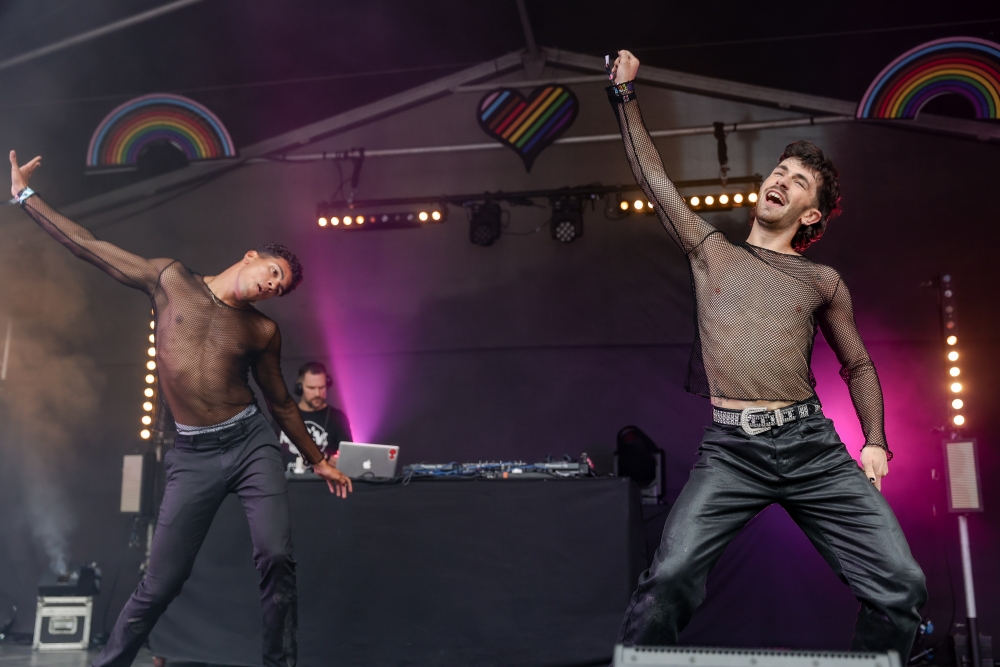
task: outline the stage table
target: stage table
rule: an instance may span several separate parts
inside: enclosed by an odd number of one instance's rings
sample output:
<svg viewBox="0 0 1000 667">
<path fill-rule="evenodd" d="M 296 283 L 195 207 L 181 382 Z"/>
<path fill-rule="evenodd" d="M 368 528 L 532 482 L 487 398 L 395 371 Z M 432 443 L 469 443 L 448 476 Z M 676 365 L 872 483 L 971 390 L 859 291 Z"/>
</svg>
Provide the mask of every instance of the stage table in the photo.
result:
<svg viewBox="0 0 1000 667">
<path fill-rule="evenodd" d="M 637 488 L 627 479 L 612 478 L 521 480 L 413 480 L 409 485 L 358 483 L 348 500 L 335 499 L 316 478 L 288 481 L 299 591 L 299 664 L 308 667 L 327 665 L 564 665 L 607 664 L 625 608 L 646 560 Z M 154 654 L 169 659 L 227 665 L 259 666 L 261 637 L 258 588 L 247 521 L 237 497 L 229 495 L 216 517 L 185 588 L 156 625 L 150 640 Z"/>
</svg>

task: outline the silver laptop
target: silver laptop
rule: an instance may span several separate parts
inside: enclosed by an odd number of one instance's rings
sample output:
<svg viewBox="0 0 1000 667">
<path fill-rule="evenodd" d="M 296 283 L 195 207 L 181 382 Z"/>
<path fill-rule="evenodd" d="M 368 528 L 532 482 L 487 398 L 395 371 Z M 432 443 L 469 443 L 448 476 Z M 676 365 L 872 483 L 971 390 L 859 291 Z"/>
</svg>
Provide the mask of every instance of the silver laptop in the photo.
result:
<svg viewBox="0 0 1000 667">
<path fill-rule="evenodd" d="M 385 479 L 394 477 L 398 462 L 400 449 L 398 446 L 358 443 L 344 441 L 339 444 L 339 453 L 337 459 L 337 469 L 350 478 L 366 478 Z"/>
</svg>

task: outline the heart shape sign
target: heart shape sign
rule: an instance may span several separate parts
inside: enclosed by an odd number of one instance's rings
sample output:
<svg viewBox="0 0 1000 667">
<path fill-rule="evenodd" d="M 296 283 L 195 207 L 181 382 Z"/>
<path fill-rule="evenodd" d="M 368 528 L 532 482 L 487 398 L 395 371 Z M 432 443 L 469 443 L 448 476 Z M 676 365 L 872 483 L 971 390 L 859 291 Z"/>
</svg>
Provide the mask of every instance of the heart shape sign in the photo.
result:
<svg viewBox="0 0 1000 667">
<path fill-rule="evenodd" d="M 478 122 L 485 132 L 505 146 L 515 151 L 521 158 L 529 172 L 536 157 L 571 126 L 578 113 L 578 100 L 571 90 L 558 85 L 548 85 L 536 89 L 526 99 L 519 91 L 508 88 L 500 88 L 486 94 L 480 102 L 477 110 Z"/>
</svg>

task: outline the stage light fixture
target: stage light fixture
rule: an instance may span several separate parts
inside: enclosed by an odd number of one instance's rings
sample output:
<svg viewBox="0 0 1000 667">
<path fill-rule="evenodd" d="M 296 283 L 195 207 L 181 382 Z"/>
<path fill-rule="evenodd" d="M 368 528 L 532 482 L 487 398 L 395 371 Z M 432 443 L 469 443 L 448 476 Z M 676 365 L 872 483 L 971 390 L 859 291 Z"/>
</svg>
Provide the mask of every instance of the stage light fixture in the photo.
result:
<svg viewBox="0 0 1000 667">
<path fill-rule="evenodd" d="M 692 196 L 690 199 L 690 205 L 693 207 L 698 207 L 701 203 L 701 199 L 697 196 Z"/>
<path fill-rule="evenodd" d="M 442 218 L 442 213 L 436 210 L 431 213 L 431 216 L 432 220 L 436 222 L 441 220 Z"/>
<path fill-rule="evenodd" d="M 707 196 L 706 196 L 704 201 L 706 206 L 711 206 L 713 205 L 715 201 L 713 196 L 709 195 Z"/>
<path fill-rule="evenodd" d="M 951 392 L 955 393 L 959 393 L 961 392 L 963 388 L 962 384 L 958 382 L 955 382 L 950 385 Z"/>
<path fill-rule="evenodd" d="M 140 433 L 140 437 L 145 440 L 149 439 L 151 435 L 151 433 L 149 429 L 143 429 Z"/>
<path fill-rule="evenodd" d="M 153 406 L 152 402 L 149 401 L 145 401 L 142 406 L 144 411 L 149 412 L 153 411 Z"/>
<path fill-rule="evenodd" d="M 959 356 L 959 352 L 953 350 L 953 351 L 949 352 L 947 356 L 948 360 L 953 362 L 958 360 Z"/>
<path fill-rule="evenodd" d="M 146 387 L 144 391 L 144 395 L 148 398 L 152 398 L 154 394 L 154 390 L 150 387 Z"/>
<path fill-rule="evenodd" d="M 472 244 L 485 247 L 490 246 L 500 238 L 502 226 L 502 210 L 498 203 L 488 201 L 471 206 L 469 238 Z"/>
<path fill-rule="evenodd" d="M 951 367 L 949 370 L 949 374 L 953 377 L 955 377 L 959 376 L 961 371 L 959 367 Z"/>
<path fill-rule="evenodd" d="M 758 197 L 757 193 L 749 193 L 747 196 L 748 201 L 751 203 L 756 203 L 758 199 Z"/>
<path fill-rule="evenodd" d="M 145 381 L 149 384 L 151 384 L 155 382 L 155 376 L 151 374 L 147 374 L 145 377 Z"/>
<path fill-rule="evenodd" d="M 960 399 L 954 399 L 952 402 L 952 407 L 957 410 L 962 408 L 964 406 L 964 402 Z"/>
<path fill-rule="evenodd" d="M 726 205 L 729 203 L 729 199 L 728 195 L 722 193 L 719 197 L 719 201 L 720 205 Z"/>
<path fill-rule="evenodd" d="M 642 200 L 636 200 L 634 201 L 633 206 L 636 211 L 641 211 L 643 208 L 643 204 Z"/>
<path fill-rule="evenodd" d="M 155 321 L 151 321 L 150 324 L 150 329 L 156 330 L 155 329 Z"/>
<path fill-rule="evenodd" d="M 953 421 L 954 425 L 960 426 L 964 425 L 965 421 L 965 419 L 963 415 L 959 414 L 954 416 Z"/>
<path fill-rule="evenodd" d="M 151 371 L 156 369 L 156 365 L 155 361 L 149 360 L 146 365 L 147 369 Z"/>
<path fill-rule="evenodd" d="M 353 224 L 353 217 L 351 216 L 344 216 L 343 221 L 344 225 L 349 226 Z"/>
<path fill-rule="evenodd" d="M 152 418 L 148 415 L 144 415 L 141 420 L 141 423 L 146 426 L 150 426 L 152 422 Z"/>
<path fill-rule="evenodd" d="M 619 203 L 620 210 L 624 211 L 628 211 L 629 209 L 629 204 L 627 201 L 623 200 Z"/>
<path fill-rule="evenodd" d="M 955 335 L 951 335 L 947 337 L 946 342 L 949 346 L 953 346 L 957 344 L 957 338 Z"/>
<path fill-rule="evenodd" d="M 156 353 L 155 347 L 149 347 L 147 351 L 148 356 L 153 357 L 155 357 Z"/>
<path fill-rule="evenodd" d="M 360 226 L 360 225 L 364 224 L 365 220 L 365 216 L 359 215 L 360 216 L 356 216 L 355 220 L 356 224 Z M 373 217 L 373 221 L 374 223 L 374 219 Z"/>
<path fill-rule="evenodd" d="M 552 217 L 550 222 L 551 236 L 562 243 L 570 243 L 583 235 L 583 213 L 581 199 L 574 197 L 558 197 L 552 199 Z"/>
<path fill-rule="evenodd" d="M 328 223 L 327 218 L 323 217 L 318 218 L 318 223 L 320 227 L 325 227 Z"/>
<path fill-rule="evenodd" d="M 734 194 L 733 199 L 734 203 L 738 204 L 742 204 L 744 198 L 742 194 L 741 193 L 738 193 Z"/>
<path fill-rule="evenodd" d="M 425 211 L 421 211 L 418 216 L 421 222 L 425 222 L 429 219 L 429 214 Z"/>
</svg>

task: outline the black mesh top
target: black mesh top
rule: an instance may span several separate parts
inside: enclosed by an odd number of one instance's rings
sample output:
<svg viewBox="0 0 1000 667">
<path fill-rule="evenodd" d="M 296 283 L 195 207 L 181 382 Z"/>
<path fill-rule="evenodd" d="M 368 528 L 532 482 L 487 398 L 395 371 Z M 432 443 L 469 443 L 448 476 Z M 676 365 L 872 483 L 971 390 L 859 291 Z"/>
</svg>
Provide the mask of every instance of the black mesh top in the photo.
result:
<svg viewBox="0 0 1000 667">
<path fill-rule="evenodd" d="M 193 273 L 174 259 L 145 259 L 94 237 L 91 232 L 57 212 L 35 195 L 23 201 L 22 207 L 40 226 L 77 256 L 93 264 L 127 286 L 143 291 L 151 297 L 154 312 L 156 361 L 159 376 L 160 402 L 157 429 L 164 430 L 169 418 L 164 402 L 178 423 L 190 426 L 212 426 L 235 416 L 256 401 L 248 379 L 250 371 L 263 392 L 269 408 L 276 421 L 307 460 L 314 464 L 323 458 L 309 435 L 283 380 L 280 367 L 281 338 L 277 324 L 252 307 L 243 309 L 231 307 L 215 297 L 199 274 Z"/>
<path fill-rule="evenodd" d="M 867 443 L 886 447 L 882 394 L 876 370 L 858 333 L 848 291 L 837 271 L 799 255 L 779 253 L 745 243 L 735 244 L 688 207 L 666 174 L 659 154 L 645 126 L 634 94 L 627 85 L 608 88 L 619 122 L 628 159 L 635 177 L 669 235 L 687 256 L 692 276 L 697 322 L 686 387 L 689 392 L 709 397 L 754 401 L 803 401 L 814 397 L 815 380 L 810 365 L 817 324 L 837 356 Z"/>
</svg>

